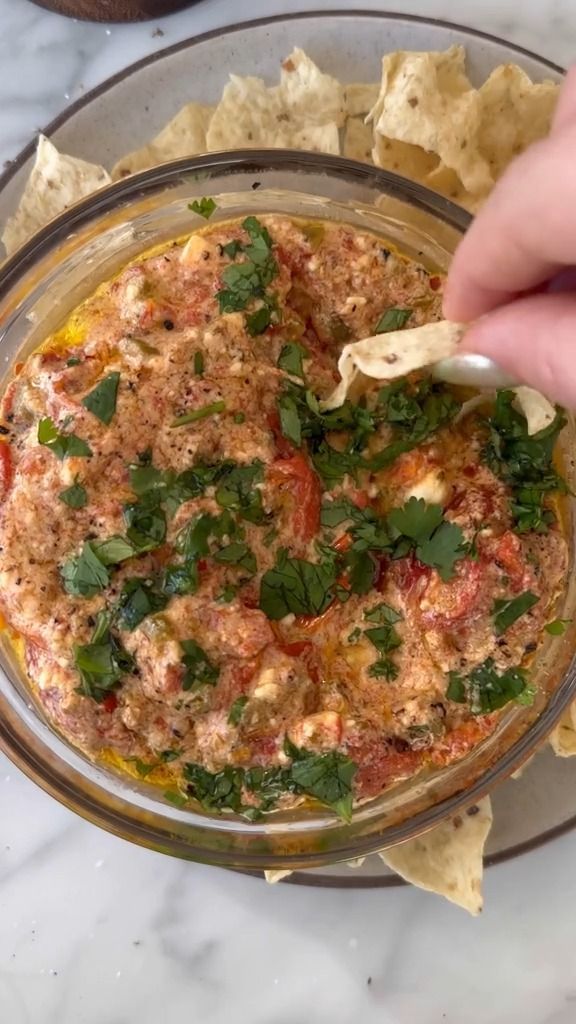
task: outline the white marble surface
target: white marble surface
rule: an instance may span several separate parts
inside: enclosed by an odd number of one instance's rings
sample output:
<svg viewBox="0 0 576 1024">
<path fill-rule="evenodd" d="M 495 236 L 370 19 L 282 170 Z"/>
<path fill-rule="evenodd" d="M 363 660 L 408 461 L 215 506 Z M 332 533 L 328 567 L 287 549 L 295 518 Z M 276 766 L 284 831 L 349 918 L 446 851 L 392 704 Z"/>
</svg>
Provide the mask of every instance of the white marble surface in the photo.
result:
<svg viewBox="0 0 576 1024">
<path fill-rule="evenodd" d="M 129 845 L 80 821 L 35 788 L 0 755 L 0 1024 L 157 1024 L 158 1020 L 197 1024 L 416 1024 L 574 1024 L 576 1014 L 576 834 L 487 873 L 485 915 L 478 921 L 433 897 L 410 889 L 363 892 L 264 886 L 258 881 L 175 861 Z M 291 10 L 382 7 L 374 0 L 208 0 L 181 14 L 138 26 L 98 26 L 71 22 L 37 9 L 25 0 L 0 0 L 0 161 L 9 158 L 72 99 L 133 60 L 186 37 L 239 19 Z M 416 0 L 396 5 L 404 11 L 455 20 L 501 35 L 566 64 L 576 50 L 575 0 Z"/>
</svg>

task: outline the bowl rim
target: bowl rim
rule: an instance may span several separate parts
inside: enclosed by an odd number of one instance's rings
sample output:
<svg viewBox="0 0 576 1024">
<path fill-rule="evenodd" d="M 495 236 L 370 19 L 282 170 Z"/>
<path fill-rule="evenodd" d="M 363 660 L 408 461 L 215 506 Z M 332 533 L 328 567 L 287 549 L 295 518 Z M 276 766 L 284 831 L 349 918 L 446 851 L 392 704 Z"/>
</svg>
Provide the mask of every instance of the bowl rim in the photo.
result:
<svg viewBox="0 0 576 1024">
<path fill-rule="evenodd" d="M 116 210 L 123 199 L 142 199 L 149 192 L 182 183 L 186 176 L 212 170 L 220 175 L 241 172 L 251 175 L 276 170 L 320 172 L 380 188 L 384 195 L 402 201 L 430 214 L 462 233 L 471 221 L 471 215 L 448 199 L 396 174 L 345 158 L 297 151 L 272 149 L 223 152 L 170 162 L 110 184 L 71 207 L 39 231 L 0 268 L 0 300 L 4 297 L 31 265 L 75 229 L 90 223 L 93 217 Z M 474 803 L 512 773 L 546 737 L 572 699 L 576 690 L 576 654 L 562 675 L 560 684 L 549 696 L 540 716 L 470 784 L 395 825 L 382 825 L 388 833 L 384 846 L 376 834 L 350 836 L 351 848 L 341 842 L 337 853 L 329 856 L 321 852 L 260 854 L 199 849 L 172 835 L 173 847 L 165 852 L 223 866 L 251 867 L 301 866 L 303 859 L 311 867 L 372 853 L 426 831 L 461 809 Z M 118 835 L 154 849 L 162 849 L 162 840 L 167 841 L 168 831 L 161 835 L 156 825 L 122 814 L 119 800 L 116 807 L 106 806 L 92 792 L 78 791 L 62 771 L 50 778 L 37 755 L 14 731 L 9 720 L 0 716 L 0 748 L 34 781 L 58 800 L 90 821 Z M 66 765 L 64 759 L 58 758 L 60 769 Z M 258 826 L 249 825 L 250 830 L 257 834 Z M 294 189 L 284 188 L 287 194 L 295 194 Z M 58 731 L 51 729 L 52 733 L 61 741 Z M 96 790 L 107 789 L 96 783 Z"/>
</svg>

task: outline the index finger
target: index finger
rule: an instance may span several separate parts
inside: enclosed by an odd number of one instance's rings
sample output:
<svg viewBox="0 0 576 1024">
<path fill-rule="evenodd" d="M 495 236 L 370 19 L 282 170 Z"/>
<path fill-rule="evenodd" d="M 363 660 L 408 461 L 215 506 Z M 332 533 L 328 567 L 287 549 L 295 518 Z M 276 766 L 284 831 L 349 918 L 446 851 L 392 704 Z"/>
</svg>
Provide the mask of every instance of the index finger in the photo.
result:
<svg viewBox="0 0 576 1024">
<path fill-rule="evenodd" d="M 469 321 L 548 280 L 560 267 L 576 263 L 576 176 L 573 171 L 576 158 L 576 124 L 568 124 L 565 129 L 534 145 L 508 168 L 457 249 L 448 277 L 443 310 L 448 319 Z"/>
</svg>

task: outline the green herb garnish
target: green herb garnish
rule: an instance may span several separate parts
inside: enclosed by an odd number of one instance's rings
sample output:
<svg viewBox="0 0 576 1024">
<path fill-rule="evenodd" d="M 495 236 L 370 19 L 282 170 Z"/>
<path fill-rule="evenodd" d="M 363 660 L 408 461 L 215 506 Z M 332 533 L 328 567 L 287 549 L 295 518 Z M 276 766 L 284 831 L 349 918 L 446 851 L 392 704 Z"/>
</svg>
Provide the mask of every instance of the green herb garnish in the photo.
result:
<svg viewBox="0 0 576 1024">
<path fill-rule="evenodd" d="M 183 689 L 187 691 L 197 689 L 204 685 L 215 685 L 219 677 L 220 669 L 211 663 L 202 647 L 193 640 L 180 642 L 184 653 L 182 661 L 185 668 L 185 672 L 182 684 Z"/>
<path fill-rule="evenodd" d="M 412 315 L 413 310 L 394 307 L 391 307 L 382 314 L 375 328 L 375 334 L 385 333 L 402 329 L 406 324 Z"/>
<path fill-rule="evenodd" d="M 176 418 L 170 425 L 171 428 L 175 428 L 199 421 L 222 412 L 226 410 L 226 403 L 221 400 L 206 405 L 200 408 L 188 412 Z"/>
<path fill-rule="evenodd" d="M 82 405 L 96 416 L 100 421 L 106 425 L 110 423 L 116 410 L 117 396 L 120 377 L 120 373 L 115 371 L 109 374 L 101 381 L 96 386 L 82 401 Z"/>
<path fill-rule="evenodd" d="M 74 433 L 66 433 L 60 432 L 50 417 L 44 417 L 39 422 L 37 436 L 39 444 L 46 446 L 62 461 L 67 457 L 89 457 L 93 454 L 88 444 Z M 64 426 L 68 425 L 66 420 Z"/>
<path fill-rule="evenodd" d="M 303 379 L 304 375 L 303 366 L 303 360 L 309 356 L 308 352 L 303 346 L 296 342 L 288 342 L 282 347 L 277 364 L 278 368 L 293 376 Z"/>
<path fill-rule="evenodd" d="M 436 569 L 443 580 L 448 580 L 452 578 L 456 561 L 464 555 L 464 537 L 460 527 L 444 520 L 441 506 L 432 504 L 428 505 L 424 500 L 412 497 L 402 508 L 392 510 L 388 516 L 388 524 L 396 543 L 396 556 L 407 553 L 413 546 L 417 558 L 423 563 Z"/>
<path fill-rule="evenodd" d="M 534 691 L 528 684 L 525 672 L 521 667 L 510 668 L 500 673 L 496 669 L 492 658 L 488 658 L 484 663 L 471 671 L 467 677 L 455 672 L 449 672 L 449 681 L 446 693 L 447 698 L 457 703 L 468 703 L 472 714 L 478 715 L 490 713 L 503 707 L 512 701 L 522 704 L 532 704 L 534 697 Z"/>
<path fill-rule="evenodd" d="M 566 631 L 568 624 L 573 620 L 567 619 L 556 619 L 546 624 L 544 628 L 549 635 L 556 636 L 562 636 Z"/>
<path fill-rule="evenodd" d="M 133 659 L 124 649 L 118 639 L 111 634 L 109 613 L 99 612 L 91 642 L 85 645 L 74 645 L 74 665 L 79 673 L 81 682 L 78 692 L 100 703 L 118 686 L 123 675 L 130 672 L 134 666 Z"/>
<path fill-rule="evenodd" d="M 188 204 L 188 208 L 193 212 L 205 219 L 209 219 L 217 208 L 216 202 L 210 197 L 203 197 L 199 200 L 194 200 Z"/>
<path fill-rule="evenodd" d="M 79 509 L 85 507 L 88 501 L 87 493 L 84 487 L 76 481 L 71 486 L 61 491 L 58 495 L 59 500 L 73 509 Z"/>
<path fill-rule="evenodd" d="M 134 630 L 147 616 L 152 615 L 164 609 L 169 599 L 166 595 L 158 591 L 150 579 L 143 577 L 131 577 L 124 582 L 117 606 L 115 619 L 120 629 L 128 631 Z"/>
<path fill-rule="evenodd" d="M 291 613 L 298 615 L 321 615 L 333 600 L 337 573 L 334 560 L 320 563 L 312 563 L 300 558 L 289 558 L 286 551 L 283 549 L 278 553 L 276 565 L 264 574 L 261 581 L 259 607 L 272 620 L 278 620 Z"/>
<path fill-rule="evenodd" d="M 199 350 L 194 353 L 194 373 L 198 376 L 203 376 L 204 372 L 204 366 L 205 366 L 203 353 Z"/>
<path fill-rule="evenodd" d="M 239 724 L 243 714 L 244 709 L 249 699 L 246 695 L 237 697 L 231 706 L 228 717 L 228 723 L 235 726 Z"/>
<path fill-rule="evenodd" d="M 493 612 L 495 631 L 497 635 L 501 635 L 519 618 L 523 615 L 539 601 L 539 597 L 529 591 L 526 591 L 514 598 L 506 599 L 498 599 L 494 601 Z"/>
</svg>

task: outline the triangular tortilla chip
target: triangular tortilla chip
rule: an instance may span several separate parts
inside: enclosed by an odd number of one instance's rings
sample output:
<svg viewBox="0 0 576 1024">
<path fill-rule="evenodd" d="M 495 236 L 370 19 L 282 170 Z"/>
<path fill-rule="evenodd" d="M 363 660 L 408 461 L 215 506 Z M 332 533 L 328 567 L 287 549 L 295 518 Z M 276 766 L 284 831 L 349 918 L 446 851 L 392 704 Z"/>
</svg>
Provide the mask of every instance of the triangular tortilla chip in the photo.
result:
<svg viewBox="0 0 576 1024">
<path fill-rule="evenodd" d="M 412 329 L 387 332 L 344 346 L 338 364 L 341 381 L 331 395 L 322 404 L 323 409 L 332 409 L 342 405 L 359 374 L 379 380 L 393 380 L 453 355 L 467 325 L 443 320 L 426 324 Z"/>
<path fill-rule="evenodd" d="M 350 117 L 356 117 L 360 115 L 366 115 L 374 106 L 378 98 L 380 87 L 380 83 L 352 83 L 344 86 L 344 99 L 345 113 Z"/>
<path fill-rule="evenodd" d="M 365 162 L 370 163 L 373 140 L 373 132 L 371 126 L 365 123 L 363 119 L 358 117 L 354 117 L 347 120 L 345 129 L 343 151 L 343 155 L 348 158 Z"/>
<path fill-rule="evenodd" d="M 39 135 L 35 163 L 15 214 L 7 221 L 2 237 L 7 255 L 11 254 L 39 229 L 77 201 L 110 183 L 111 179 L 108 173 L 102 166 L 60 153 L 54 145 L 43 135 Z"/>
<path fill-rule="evenodd" d="M 117 180 L 129 175 L 174 159 L 206 152 L 206 133 L 214 108 L 195 103 L 190 103 L 181 109 L 150 143 L 139 149 L 132 152 L 117 162 L 112 171 L 112 180 Z"/>
<path fill-rule="evenodd" d="M 426 890 L 441 895 L 474 915 L 478 915 L 482 909 L 483 850 L 492 822 L 492 812 L 490 800 L 487 796 L 476 805 L 449 819 L 423 835 L 380 853 L 383 862 L 408 882 Z"/>
</svg>

